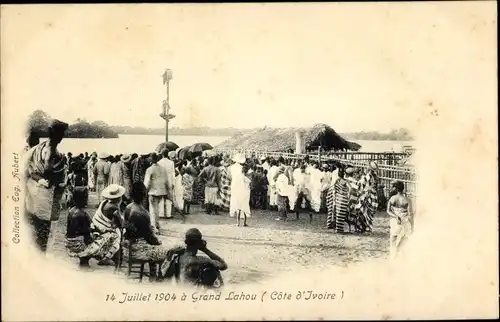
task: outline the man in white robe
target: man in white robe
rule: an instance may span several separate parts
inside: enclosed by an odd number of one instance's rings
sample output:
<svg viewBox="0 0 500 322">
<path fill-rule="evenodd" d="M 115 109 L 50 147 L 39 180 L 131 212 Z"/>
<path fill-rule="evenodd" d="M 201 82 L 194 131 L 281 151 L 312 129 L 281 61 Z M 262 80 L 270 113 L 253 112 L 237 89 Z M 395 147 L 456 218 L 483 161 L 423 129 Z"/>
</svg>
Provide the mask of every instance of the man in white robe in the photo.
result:
<svg viewBox="0 0 500 322">
<path fill-rule="evenodd" d="M 164 210 L 159 213 L 167 218 L 172 218 L 172 206 L 174 194 L 174 190 L 175 172 L 174 162 L 168 158 L 169 154 L 169 150 L 165 148 L 161 151 L 162 159 L 158 161 L 158 165 L 159 165 L 165 170 L 167 183 L 168 187 L 167 194 L 162 199 L 160 203 L 160 208 Z"/>
<path fill-rule="evenodd" d="M 243 170 L 243 166 L 246 160 L 241 154 L 236 154 L 232 159 L 235 163 L 230 167 L 231 181 L 230 213 L 230 217 L 236 216 L 237 220 L 237 224 L 239 227 L 241 217 L 245 218 L 244 219 L 244 226 L 247 226 L 246 222 L 247 218 L 251 216 L 250 209 L 250 179 L 244 175 Z"/>
</svg>

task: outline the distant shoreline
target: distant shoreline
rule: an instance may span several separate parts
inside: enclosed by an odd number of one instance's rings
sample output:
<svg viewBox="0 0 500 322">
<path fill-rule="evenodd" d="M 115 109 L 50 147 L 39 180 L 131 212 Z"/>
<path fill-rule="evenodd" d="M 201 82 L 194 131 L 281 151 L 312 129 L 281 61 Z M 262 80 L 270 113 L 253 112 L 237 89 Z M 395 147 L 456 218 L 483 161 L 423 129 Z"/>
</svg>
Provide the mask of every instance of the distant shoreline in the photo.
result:
<svg viewBox="0 0 500 322">
<path fill-rule="evenodd" d="M 118 133 L 118 137 L 82 137 L 68 136 L 65 138 L 74 139 L 119 139 L 119 137 L 123 135 L 126 136 L 161 136 L 165 134 L 145 133 L 140 134 L 122 133 Z M 412 142 L 416 140 L 410 139 L 404 138 L 400 139 L 392 138 L 354 138 L 349 136 L 345 136 L 341 134 L 339 134 L 349 140 L 356 141 L 393 141 Z M 225 137 L 229 138 L 233 135 L 215 134 L 189 134 L 183 133 L 179 134 L 175 133 L 169 133 L 170 136 L 178 136 L 209 137 Z M 40 138 L 47 138 L 45 135 Z"/>
<path fill-rule="evenodd" d="M 411 142 L 415 140 L 413 139 L 403 138 L 397 139 L 393 138 L 387 139 L 389 138 L 357 138 L 341 134 L 340 135 L 347 139 L 357 141 L 406 141 Z M 192 134 L 180 133 L 170 133 L 169 131 L 169 135 L 176 136 L 198 136 L 221 137 L 228 137 L 228 138 L 233 136 L 235 135 L 221 134 L 202 134 L 196 133 Z M 131 135 L 152 136 L 156 136 L 165 135 L 165 133 L 143 133 L 139 134 L 125 133 L 117 133 L 120 135 Z"/>
</svg>

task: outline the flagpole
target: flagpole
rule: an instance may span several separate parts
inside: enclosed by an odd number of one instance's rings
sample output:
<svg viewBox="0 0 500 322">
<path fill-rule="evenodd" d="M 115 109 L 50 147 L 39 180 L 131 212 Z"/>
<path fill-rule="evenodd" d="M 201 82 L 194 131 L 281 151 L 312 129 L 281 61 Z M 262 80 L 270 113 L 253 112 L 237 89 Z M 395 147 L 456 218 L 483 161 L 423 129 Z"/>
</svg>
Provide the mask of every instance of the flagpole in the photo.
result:
<svg viewBox="0 0 500 322">
<path fill-rule="evenodd" d="M 165 117 L 166 123 L 166 131 L 165 138 L 166 136 L 165 142 L 168 142 L 169 122 L 169 117 L 168 119 L 169 113 L 169 109 L 170 111 L 169 104 L 169 81 L 170 81 L 167 77 L 166 90 L 166 119 Z"/>
<path fill-rule="evenodd" d="M 169 112 L 170 112 L 169 99 L 169 83 L 172 78 L 172 72 L 170 69 L 166 69 L 162 77 L 163 77 L 163 82 L 165 86 L 166 84 L 166 99 L 164 102 L 162 118 L 164 118 L 166 123 L 165 124 L 165 138 L 166 142 L 168 142 L 169 126 L 169 120 L 175 116 L 171 116 Z"/>
</svg>

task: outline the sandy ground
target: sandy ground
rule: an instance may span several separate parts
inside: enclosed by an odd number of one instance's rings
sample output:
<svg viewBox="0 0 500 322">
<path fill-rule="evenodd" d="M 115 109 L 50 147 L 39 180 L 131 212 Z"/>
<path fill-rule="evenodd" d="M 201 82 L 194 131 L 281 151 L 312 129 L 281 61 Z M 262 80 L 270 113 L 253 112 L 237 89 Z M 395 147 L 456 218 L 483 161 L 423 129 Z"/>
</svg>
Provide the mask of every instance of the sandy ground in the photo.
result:
<svg viewBox="0 0 500 322">
<path fill-rule="evenodd" d="M 249 227 L 236 227 L 236 218 L 230 218 L 227 212 L 217 216 L 205 215 L 200 206 L 191 206 L 191 215 L 187 215 L 186 224 L 182 223 L 179 216 L 169 220 L 161 219 L 161 239 L 164 246 L 168 248 L 182 244 L 185 231 L 190 228 L 195 227 L 201 230 L 209 248 L 225 259 L 229 267 L 223 274 L 226 284 L 261 281 L 266 278 L 275 276 L 283 272 L 290 271 L 299 266 L 314 268 L 318 267 L 344 266 L 369 259 L 386 258 L 388 254 L 389 238 L 389 226 L 387 215 L 380 213 L 376 215 L 373 232 L 365 235 L 340 235 L 326 229 L 326 214 L 315 214 L 312 223 L 309 223 L 309 216 L 305 213 L 301 215 L 299 221 L 295 220 L 295 214 L 290 214 L 291 221 L 274 221 L 277 213 L 273 211 L 254 210 L 248 221 Z M 54 223 L 49 241 L 48 252 L 59 257 L 74 262 L 76 268 L 78 260 L 67 257 L 64 247 L 64 236 L 66 229 L 67 210 L 63 210 L 59 222 Z M 87 211 L 92 215 L 97 207 L 96 195 L 91 194 Z M 112 272 L 114 268 L 97 266 L 95 261 L 91 261 L 92 269 L 103 273 Z M 124 279 L 126 269 L 122 268 Z"/>
</svg>

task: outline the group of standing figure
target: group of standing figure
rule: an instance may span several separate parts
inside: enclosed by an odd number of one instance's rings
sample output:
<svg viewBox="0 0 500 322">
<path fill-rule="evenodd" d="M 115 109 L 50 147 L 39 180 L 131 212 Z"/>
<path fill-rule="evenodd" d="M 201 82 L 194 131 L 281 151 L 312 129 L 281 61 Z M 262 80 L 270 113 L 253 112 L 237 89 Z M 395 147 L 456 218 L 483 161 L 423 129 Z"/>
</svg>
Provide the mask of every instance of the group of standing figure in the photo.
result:
<svg viewBox="0 0 500 322">
<path fill-rule="evenodd" d="M 154 234 L 159 232 L 159 217 L 171 218 L 173 210 L 183 215 L 190 214 L 190 205 L 201 199 L 207 214 L 217 215 L 221 211 L 229 211 L 230 217 L 236 217 L 238 226 L 247 226 L 247 220 L 251 215 L 251 208 L 277 209 L 279 215 L 275 220 L 288 220 L 287 213 L 291 211 L 295 212 L 298 220 L 300 209 L 306 209 L 310 217 L 324 209 L 327 213 L 327 227 L 339 233 L 355 232 L 360 233 L 372 231 L 374 214 L 380 206 L 379 180 L 377 174 L 378 166 L 372 161 L 363 173 L 361 169 L 311 162 L 307 159 L 295 161 L 269 158 L 246 158 L 240 154 L 229 156 L 218 155 L 179 160 L 175 151 L 162 150 L 159 155 L 155 153 L 111 156 L 105 153 L 76 158 L 58 152 L 57 147 L 63 138 L 69 124 L 55 120 L 49 125 L 49 139 L 41 143 L 28 140 L 30 146 L 25 155 L 26 214 L 30 223 L 34 228 L 36 243 L 42 251 L 46 250 L 51 221 L 58 220 L 63 195 L 70 190 L 69 199 L 83 199 L 80 208 L 86 205 L 86 189 L 97 192 L 99 203 L 93 227 L 102 229 L 99 242 L 93 241 L 103 263 L 112 258 L 118 241 L 121 237 L 105 218 L 114 218 L 113 213 L 119 209 L 121 214 L 127 207 L 143 207 L 148 213 Z M 399 245 L 411 231 L 410 217 L 412 216 L 410 202 L 404 195 L 404 185 L 398 183 L 393 186 L 394 194 L 389 201 L 387 211 L 391 219 L 391 245 Z M 140 183 L 145 189 L 144 197 L 136 191 L 135 200 L 132 191 Z M 114 191 L 120 194 L 119 202 L 114 202 L 110 195 Z M 83 183 L 85 189 L 75 189 L 75 181 Z M 70 237 L 69 244 L 83 245 Z M 74 180 L 79 175 L 84 174 L 84 180 Z M 87 235 L 84 244 L 90 240 Z"/>
</svg>

